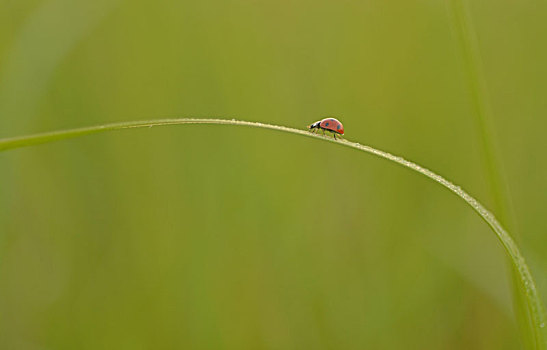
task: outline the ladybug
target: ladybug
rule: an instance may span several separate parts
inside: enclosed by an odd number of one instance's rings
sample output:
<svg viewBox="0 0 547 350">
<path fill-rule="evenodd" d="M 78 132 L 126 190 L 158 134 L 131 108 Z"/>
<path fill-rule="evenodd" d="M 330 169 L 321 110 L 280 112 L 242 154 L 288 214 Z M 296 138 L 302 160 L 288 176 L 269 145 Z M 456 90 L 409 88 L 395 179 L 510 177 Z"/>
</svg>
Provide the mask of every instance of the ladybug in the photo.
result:
<svg viewBox="0 0 547 350">
<path fill-rule="evenodd" d="M 340 135 L 344 134 L 344 128 L 341 122 L 334 118 L 330 117 L 329 117 L 316 122 L 308 126 L 309 130 L 315 133 L 315 129 L 319 129 L 323 130 L 323 135 L 325 130 L 330 131 L 334 134 L 334 138 L 336 139 L 336 134 L 340 134 Z"/>
</svg>

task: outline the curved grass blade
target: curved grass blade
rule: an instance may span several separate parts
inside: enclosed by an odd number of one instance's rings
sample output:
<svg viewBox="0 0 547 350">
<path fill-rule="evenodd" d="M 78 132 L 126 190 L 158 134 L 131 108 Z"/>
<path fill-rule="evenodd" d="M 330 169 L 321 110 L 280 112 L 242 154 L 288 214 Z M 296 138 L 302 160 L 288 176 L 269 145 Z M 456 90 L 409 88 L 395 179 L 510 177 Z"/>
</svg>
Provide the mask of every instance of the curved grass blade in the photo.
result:
<svg viewBox="0 0 547 350">
<path fill-rule="evenodd" d="M 458 186 L 439 175 L 413 162 L 387 152 L 379 150 L 369 146 L 341 139 L 336 140 L 332 138 L 289 127 L 239 120 L 196 118 L 180 119 L 164 119 L 115 123 L 74 129 L 64 130 L 19 137 L 0 139 L 0 151 L 24 147 L 108 131 L 169 125 L 194 124 L 214 124 L 255 127 L 291 133 L 327 141 L 369 153 L 396 163 L 419 173 L 433 180 L 454 193 L 468 204 L 492 229 L 503 246 L 518 274 L 521 286 L 525 293 L 525 298 L 532 318 L 531 331 L 535 339 L 536 349 L 547 350 L 547 336 L 546 319 L 541 299 L 534 280 L 522 254 L 514 240 L 498 221 L 495 216 L 473 197 Z"/>
</svg>

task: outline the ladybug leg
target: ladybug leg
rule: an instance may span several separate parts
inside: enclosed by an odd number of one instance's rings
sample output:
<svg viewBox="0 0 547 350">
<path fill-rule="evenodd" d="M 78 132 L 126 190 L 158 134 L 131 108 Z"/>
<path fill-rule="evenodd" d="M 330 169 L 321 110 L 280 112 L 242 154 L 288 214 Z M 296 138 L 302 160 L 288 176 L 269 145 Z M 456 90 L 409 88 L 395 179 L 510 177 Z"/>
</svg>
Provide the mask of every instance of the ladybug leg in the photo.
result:
<svg viewBox="0 0 547 350">
<path fill-rule="evenodd" d="M 334 139 L 336 140 L 336 134 L 332 134 L 334 135 Z"/>
</svg>

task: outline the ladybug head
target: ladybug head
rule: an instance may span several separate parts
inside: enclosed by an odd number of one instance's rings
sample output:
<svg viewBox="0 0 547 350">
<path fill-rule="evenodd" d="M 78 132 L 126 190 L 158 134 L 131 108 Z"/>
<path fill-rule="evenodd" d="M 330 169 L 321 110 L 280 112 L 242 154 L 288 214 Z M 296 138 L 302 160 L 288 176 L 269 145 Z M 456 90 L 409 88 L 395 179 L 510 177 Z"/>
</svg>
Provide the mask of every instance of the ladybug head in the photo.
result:
<svg viewBox="0 0 547 350">
<path fill-rule="evenodd" d="M 314 129 L 319 127 L 320 123 L 320 121 L 318 121 L 308 126 L 308 129 Z"/>
</svg>

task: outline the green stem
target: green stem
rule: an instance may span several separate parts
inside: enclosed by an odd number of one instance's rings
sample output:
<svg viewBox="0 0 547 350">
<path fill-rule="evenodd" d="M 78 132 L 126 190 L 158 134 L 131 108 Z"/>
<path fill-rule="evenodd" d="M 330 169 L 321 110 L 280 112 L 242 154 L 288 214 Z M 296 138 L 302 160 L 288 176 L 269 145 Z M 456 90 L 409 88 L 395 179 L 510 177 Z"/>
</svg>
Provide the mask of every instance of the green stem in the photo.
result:
<svg viewBox="0 0 547 350">
<path fill-rule="evenodd" d="M 501 171 L 501 162 L 497 156 L 496 146 L 494 142 L 494 128 L 492 124 L 492 112 L 488 102 L 486 82 L 481 68 L 482 66 L 478 42 L 471 20 L 464 3 L 462 0 L 451 0 L 453 20 L 457 37 L 460 44 L 470 97 L 474 116 L 476 117 L 481 139 L 482 146 L 486 160 L 486 169 L 490 182 L 490 190 L 492 194 L 497 211 L 502 219 L 508 226 L 511 219 L 509 204 L 507 200 L 509 197 L 505 180 Z"/>
<path fill-rule="evenodd" d="M 156 126 L 187 124 L 215 124 L 253 127 L 277 130 L 323 140 L 369 153 L 396 163 L 419 173 L 433 180 L 454 193 L 472 207 L 492 229 L 502 244 L 519 276 L 519 280 L 525 293 L 526 299 L 532 318 L 532 329 L 538 349 L 547 349 L 547 331 L 544 310 L 536 285 L 524 258 L 515 242 L 490 211 L 461 188 L 439 175 L 415 163 L 394 155 L 369 146 L 344 140 L 338 140 L 306 131 L 287 127 L 248 121 L 217 119 L 199 119 L 165 119 L 145 121 L 138 121 L 117 123 L 44 133 L 20 137 L 0 139 L 0 152 L 7 150 L 56 141 L 86 135 L 108 131 L 135 128 L 148 128 Z"/>
<path fill-rule="evenodd" d="M 482 69 L 483 65 L 481 59 L 479 43 L 465 0 L 450 0 L 450 14 L 451 14 L 455 37 L 459 41 L 473 112 L 480 132 L 483 151 L 485 158 L 486 171 L 490 180 L 490 192 L 494 201 L 494 207 L 502 222 L 511 229 L 515 229 L 515 224 L 507 183 L 502 170 L 502 166 L 495 142 L 495 136 L 492 118 L 492 111 L 488 102 L 488 97 L 486 80 Z M 514 283 L 514 301 L 516 313 L 523 335 L 524 343 L 530 347 L 538 349 L 545 349 L 544 345 L 538 343 L 539 337 L 532 332 L 537 332 L 531 323 L 531 311 L 525 302 L 524 292 L 520 287 L 519 283 Z M 512 269 L 512 276 L 515 281 L 519 279 L 518 272 Z"/>
</svg>

